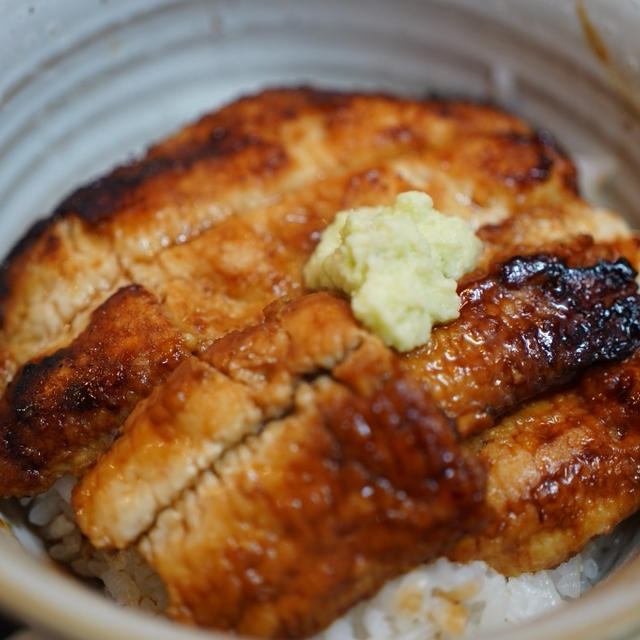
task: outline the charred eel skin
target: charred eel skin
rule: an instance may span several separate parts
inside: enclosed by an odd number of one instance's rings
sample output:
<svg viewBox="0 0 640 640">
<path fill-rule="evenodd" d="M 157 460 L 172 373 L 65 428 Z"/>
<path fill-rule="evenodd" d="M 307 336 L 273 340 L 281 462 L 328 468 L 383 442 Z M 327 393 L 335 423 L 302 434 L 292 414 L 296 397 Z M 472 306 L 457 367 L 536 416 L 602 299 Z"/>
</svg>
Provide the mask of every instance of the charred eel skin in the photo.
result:
<svg viewBox="0 0 640 640">
<path fill-rule="evenodd" d="M 640 344 L 640 298 L 635 280 L 637 274 L 626 259 L 602 260 L 591 266 L 568 266 L 569 258 L 551 254 L 538 254 L 527 256 L 515 256 L 497 267 L 492 274 L 467 284 L 461 292 L 462 303 L 459 318 L 435 330 L 429 343 L 407 354 L 402 360 L 402 366 L 425 384 L 448 415 L 456 419 L 461 435 L 468 436 L 491 426 L 501 416 L 523 402 L 549 389 L 566 383 L 582 370 L 595 364 L 618 361 L 632 354 Z"/>
</svg>

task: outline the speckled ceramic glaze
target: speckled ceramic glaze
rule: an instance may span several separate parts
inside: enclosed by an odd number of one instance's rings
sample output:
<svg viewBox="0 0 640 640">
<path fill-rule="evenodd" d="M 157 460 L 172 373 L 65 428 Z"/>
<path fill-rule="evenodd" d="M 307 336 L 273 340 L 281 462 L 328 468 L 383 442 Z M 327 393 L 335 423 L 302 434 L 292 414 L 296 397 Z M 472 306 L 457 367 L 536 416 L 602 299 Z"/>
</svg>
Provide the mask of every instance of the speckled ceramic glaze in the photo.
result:
<svg viewBox="0 0 640 640">
<path fill-rule="evenodd" d="M 321 0 L 130 0 L 0 0 L 0 255 L 4 254 L 32 222 L 47 213 L 69 190 L 141 150 L 152 141 L 235 96 L 264 86 L 302 83 L 351 89 L 378 88 L 409 95 L 435 93 L 490 98 L 519 112 L 538 125 L 551 130 L 588 171 L 611 175 L 602 197 L 632 219 L 640 220 L 640 48 L 640 2 L 633 0 L 484 0 Z M 51 566 L 28 530 L 15 526 L 20 544 L 0 526 L 0 606 L 59 637 L 82 640 L 131 637 L 158 640 L 226 637 L 216 633 L 203 634 L 122 609 Z M 491 638 L 587 640 L 640 637 L 640 561 L 631 560 L 585 597 L 541 619 Z M 0 515 L 11 522 L 10 505 L 0 505 Z"/>
</svg>

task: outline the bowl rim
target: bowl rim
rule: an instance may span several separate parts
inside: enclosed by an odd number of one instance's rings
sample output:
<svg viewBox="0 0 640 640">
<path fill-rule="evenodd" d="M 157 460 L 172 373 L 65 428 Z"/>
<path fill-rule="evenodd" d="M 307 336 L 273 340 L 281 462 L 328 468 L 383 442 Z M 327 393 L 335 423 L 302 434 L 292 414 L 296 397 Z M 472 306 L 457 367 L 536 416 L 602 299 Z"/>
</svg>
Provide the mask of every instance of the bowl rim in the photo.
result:
<svg viewBox="0 0 640 640">
<path fill-rule="evenodd" d="M 239 637 L 218 631 L 203 631 L 178 625 L 165 618 L 160 618 L 121 607 L 50 564 L 40 562 L 21 549 L 16 549 L 0 535 L 0 606 L 46 632 L 63 633 L 70 638 L 104 640 L 120 637 L 132 637 L 165 640 L 217 638 Z M 586 640 L 608 637 L 629 635 L 640 628 L 640 599 L 632 577 L 640 572 L 640 559 L 632 561 L 580 599 L 543 616 L 499 632 L 478 635 L 478 639 L 485 637 L 497 640 L 506 640 L 516 633 L 521 640 L 547 639 Z"/>
<path fill-rule="evenodd" d="M 233 638 L 243 640 L 241 636 L 215 630 L 203 630 L 178 624 L 169 619 L 122 606 L 100 593 L 90 589 L 80 581 L 49 562 L 40 562 L 3 533 L 0 536 L 0 556 L 3 565 L 0 574 L 0 603 L 3 608 L 41 630 L 55 635 L 63 632 L 70 640 L 109 640 L 132 637 L 142 640 L 209 640 Z M 508 626 L 475 635 L 476 640 L 511 640 L 517 632 L 518 640 L 597 640 L 603 638 L 626 638 L 639 631 L 638 610 L 637 575 L 640 571 L 640 555 L 626 564 L 583 596 L 554 610 L 520 624 Z"/>
</svg>

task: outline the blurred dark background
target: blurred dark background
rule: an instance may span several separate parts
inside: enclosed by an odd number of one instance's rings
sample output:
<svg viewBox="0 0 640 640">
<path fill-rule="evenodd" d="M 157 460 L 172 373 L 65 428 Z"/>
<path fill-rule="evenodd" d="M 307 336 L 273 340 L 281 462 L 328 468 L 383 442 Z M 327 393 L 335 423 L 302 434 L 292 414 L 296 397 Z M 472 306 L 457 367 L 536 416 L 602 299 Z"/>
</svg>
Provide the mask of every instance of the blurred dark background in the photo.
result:
<svg viewBox="0 0 640 640">
<path fill-rule="evenodd" d="M 0 638 L 4 639 L 11 635 L 15 631 L 19 628 L 19 625 L 1 616 L 0 617 Z"/>
</svg>

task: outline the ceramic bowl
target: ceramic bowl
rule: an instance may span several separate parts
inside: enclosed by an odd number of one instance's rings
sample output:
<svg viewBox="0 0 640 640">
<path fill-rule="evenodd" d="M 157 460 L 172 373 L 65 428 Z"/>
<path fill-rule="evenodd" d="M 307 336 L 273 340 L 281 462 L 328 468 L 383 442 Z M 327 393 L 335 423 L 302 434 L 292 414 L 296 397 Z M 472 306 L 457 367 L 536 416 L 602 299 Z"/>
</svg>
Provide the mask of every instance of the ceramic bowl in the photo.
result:
<svg viewBox="0 0 640 640">
<path fill-rule="evenodd" d="M 0 255 L 4 255 L 33 221 L 47 213 L 68 191 L 139 152 L 151 142 L 234 97 L 267 86 L 302 83 L 350 89 L 374 88 L 415 96 L 433 93 L 492 99 L 552 132 L 577 160 L 589 185 L 601 186 L 589 195 L 612 205 L 634 221 L 640 196 L 640 49 L 640 3 L 633 0 L 535 0 L 441 0 L 327 0 L 312 2 L 299 0 L 58 0 L 0 1 Z M 163 639 L 222 638 L 224 634 L 196 632 L 119 607 L 47 561 L 37 540 L 12 516 L 12 504 L 2 503 L 0 516 L 15 527 L 16 539 L 0 526 L 0 606 L 13 615 L 62 638 L 101 640 L 115 638 Z M 634 549 L 628 543 L 621 551 L 623 566 L 583 598 L 543 618 L 490 637 L 549 640 L 630 638 L 640 630 L 640 560 L 633 560 Z"/>
</svg>

